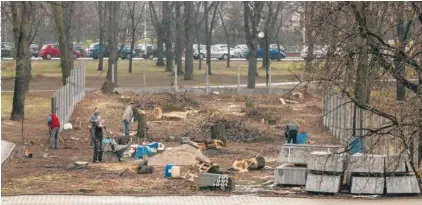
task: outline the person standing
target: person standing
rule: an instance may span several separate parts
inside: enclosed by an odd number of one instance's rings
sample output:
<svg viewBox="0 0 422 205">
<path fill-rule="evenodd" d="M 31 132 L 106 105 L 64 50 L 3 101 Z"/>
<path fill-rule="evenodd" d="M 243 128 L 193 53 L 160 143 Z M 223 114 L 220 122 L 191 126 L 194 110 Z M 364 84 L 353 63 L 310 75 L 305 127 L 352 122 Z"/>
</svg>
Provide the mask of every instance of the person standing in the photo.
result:
<svg viewBox="0 0 422 205">
<path fill-rule="evenodd" d="M 93 140 L 94 147 L 93 154 L 93 163 L 100 162 L 102 162 L 102 153 L 103 155 L 102 141 L 103 139 L 105 126 L 103 126 L 102 120 L 95 128 L 95 136 Z"/>
<path fill-rule="evenodd" d="M 123 115 L 124 132 L 125 136 L 129 136 L 129 131 L 130 123 L 133 117 L 133 107 L 134 103 L 132 101 L 126 108 Z"/>
<path fill-rule="evenodd" d="M 92 149 L 94 145 L 94 141 L 96 129 L 98 126 L 100 122 L 101 118 L 100 113 L 98 108 L 95 108 L 94 111 L 93 115 L 89 118 L 89 122 L 91 127 L 90 128 L 90 132 L 91 138 L 90 145 L 91 149 Z"/>
<path fill-rule="evenodd" d="M 56 113 L 52 113 L 52 114 L 48 116 L 48 123 L 50 134 L 48 142 L 50 148 L 58 149 L 59 133 L 60 129 L 60 122 L 58 118 L 55 114 Z"/>
</svg>

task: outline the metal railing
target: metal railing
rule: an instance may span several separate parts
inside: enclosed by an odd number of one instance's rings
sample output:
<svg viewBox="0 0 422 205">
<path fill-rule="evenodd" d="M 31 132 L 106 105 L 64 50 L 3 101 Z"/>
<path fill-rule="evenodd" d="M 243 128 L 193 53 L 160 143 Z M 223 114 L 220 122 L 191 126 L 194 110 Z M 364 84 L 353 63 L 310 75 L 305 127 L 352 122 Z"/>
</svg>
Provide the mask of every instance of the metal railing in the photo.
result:
<svg viewBox="0 0 422 205">
<path fill-rule="evenodd" d="M 355 134 L 355 137 L 363 137 L 363 150 L 365 153 L 372 154 L 391 155 L 412 154 L 416 167 L 418 167 L 418 140 L 415 127 L 399 127 L 393 124 L 389 119 L 367 110 L 361 109 L 352 101 L 345 96 L 335 93 L 326 94 L 323 100 L 323 123 L 324 127 L 328 128 L 335 137 L 340 140 L 342 144 L 347 146 L 350 142 L 350 138 Z M 411 149 L 405 149 L 407 148 L 413 147 L 413 153 L 411 153 Z"/>
<path fill-rule="evenodd" d="M 60 127 L 60 131 L 64 130 L 63 129 L 63 125 L 69 121 L 73 111 L 76 104 L 84 98 L 85 94 L 85 77 L 86 71 L 85 64 L 81 64 L 79 68 L 74 68 L 76 69 L 71 70 L 70 75 L 66 80 L 66 85 L 57 90 L 53 95 L 51 99 L 51 111 L 55 113 L 59 119 L 61 124 Z"/>
</svg>

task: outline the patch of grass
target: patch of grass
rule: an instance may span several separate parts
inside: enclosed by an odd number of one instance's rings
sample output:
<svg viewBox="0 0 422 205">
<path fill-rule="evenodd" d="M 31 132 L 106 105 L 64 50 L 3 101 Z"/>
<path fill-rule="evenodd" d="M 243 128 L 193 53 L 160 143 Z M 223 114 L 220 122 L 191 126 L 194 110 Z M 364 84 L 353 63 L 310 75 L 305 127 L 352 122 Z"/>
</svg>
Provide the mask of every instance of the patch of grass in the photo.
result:
<svg viewBox="0 0 422 205">
<path fill-rule="evenodd" d="M 42 115 L 43 117 L 47 115 L 51 105 L 50 102 L 50 97 L 46 96 L 42 96 L 31 93 L 27 93 L 29 94 L 26 94 L 25 107 L 25 116 L 37 116 Z M 13 97 L 13 93 L 1 93 L 2 98 L 1 99 L 1 115 L 10 115 L 12 109 Z"/>
<path fill-rule="evenodd" d="M 146 71 L 148 75 L 155 74 L 170 75 L 170 73 L 163 73 L 165 67 L 159 67 L 155 66 L 156 61 L 133 61 L 133 73 L 128 73 L 129 60 L 119 60 L 118 69 L 119 76 L 139 75 Z M 32 75 L 35 77 L 41 76 L 48 77 L 61 77 L 60 61 L 56 60 L 38 60 L 36 61 L 32 61 Z M 231 62 L 230 68 L 226 68 L 226 61 L 213 61 L 211 65 L 212 71 L 215 75 L 237 75 L 237 67 L 240 66 L 241 75 L 247 75 L 248 61 L 242 61 L 241 62 L 235 61 Z M 282 75 L 291 74 L 291 71 L 298 71 L 302 69 L 303 62 L 283 62 L 271 61 L 272 75 Z M 104 61 L 104 71 L 97 71 L 98 65 L 98 61 L 88 60 L 90 61 L 75 61 L 75 69 L 85 63 L 87 71 L 87 76 L 106 76 L 107 73 L 108 61 Z M 2 77 L 15 77 L 15 61 L 1 61 L 2 73 Z M 194 61 L 194 75 L 203 75 L 205 72 L 205 62 L 202 62 L 202 70 L 198 70 L 199 61 Z M 262 64 L 258 61 L 258 68 L 262 73 L 264 69 L 260 68 Z"/>
</svg>

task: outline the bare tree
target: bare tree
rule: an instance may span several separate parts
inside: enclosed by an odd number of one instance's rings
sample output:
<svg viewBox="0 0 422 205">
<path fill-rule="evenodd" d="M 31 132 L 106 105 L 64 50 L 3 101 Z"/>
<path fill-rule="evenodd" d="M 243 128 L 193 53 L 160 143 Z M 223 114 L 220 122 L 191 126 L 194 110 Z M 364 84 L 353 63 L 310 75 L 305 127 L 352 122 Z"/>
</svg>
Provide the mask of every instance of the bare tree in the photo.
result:
<svg viewBox="0 0 422 205">
<path fill-rule="evenodd" d="M 171 7 L 169 3 L 170 2 L 162 2 L 163 17 L 162 21 L 163 35 L 164 41 L 166 48 L 166 72 L 172 72 L 173 70 L 173 50 L 171 26 Z"/>
<path fill-rule="evenodd" d="M 163 57 L 164 52 L 163 49 L 163 45 L 166 41 L 166 33 L 170 31 L 165 31 L 165 19 L 164 15 L 168 15 L 164 13 L 164 4 L 168 4 L 169 3 L 160 2 L 162 5 L 163 16 L 161 21 L 159 18 L 159 15 L 158 15 L 153 2 L 149 2 L 149 7 L 151 16 L 151 20 L 154 27 L 155 27 L 157 38 L 157 59 L 156 66 L 163 66 L 165 65 Z M 168 60 L 167 59 L 167 64 L 166 71 L 170 72 L 172 70 L 172 66 L 170 67 L 170 71 L 169 70 L 169 66 L 173 64 L 171 63 L 170 65 Z M 167 45 L 166 48 L 167 50 Z"/>
<path fill-rule="evenodd" d="M 120 5 L 121 2 L 106 2 L 105 5 L 106 9 L 108 12 L 108 44 L 109 58 L 108 63 L 107 80 L 104 85 L 102 89 L 104 93 L 111 93 L 118 84 L 118 61 L 119 57 L 118 52 L 118 42 L 119 28 L 118 21 L 120 17 L 119 14 L 120 12 L 121 14 Z M 122 49 L 123 46 L 119 48 Z"/>
<path fill-rule="evenodd" d="M 193 78 L 193 39 L 194 27 L 193 10 L 194 10 L 193 6 L 193 2 L 184 2 L 185 26 L 185 35 L 186 39 L 185 44 L 186 48 L 185 59 L 185 69 L 184 80 L 192 80 Z"/>
<path fill-rule="evenodd" d="M 16 121 L 23 120 L 24 116 L 25 94 L 25 85 L 28 78 L 28 74 L 30 71 L 30 57 L 31 57 L 29 49 L 30 44 L 29 43 L 31 35 L 32 17 L 33 8 L 32 2 L 11 2 L 11 9 L 13 25 L 13 30 L 14 40 L 16 51 L 16 73 L 14 90 L 12 111 L 10 119 Z"/>
<path fill-rule="evenodd" d="M 73 2 L 60 2 L 54 3 L 50 2 L 53 12 L 53 17 L 55 21 L 56 28 L 59 36 L 58 38 L 60 50 L 60 59 L 62 71 L 62 84 L 66 86 L 66 80 L 70 75 L 70 70 L 73 69 L 73 59 L 74 57 L 72 52 L 73 48 L 73 44 L 70 31 L 71 31 L 71 21 Z"/>
<path fill-rule="evenodd" d="M 179 75 L 183 74 L 183 69 L 182 56 L 184 48 L 184 40 L 183 36 L 184 32 L 183 26 L 183 21 L 184 19 L 182 14 L 181 13 L 181 9 L 182 3 L 177 1 L 173 3 L 175 3 L 176 17 L 175 15 L 176 27 L 177 29 L 175 30 L 176 34 L 176 39 L 175 44 L 176 42 L 175 49 L 175 60 L 177 71 L 177 75 Z"/>
<path fill-rule="evenodd" d="M 209 75 L 212 75 L 211 62 L 211 49 L 212 37 L 212 33 L 214 26 L 215 21 L 216 13 L 218 9 L 219 2 L 213 2 L 208 8 L 208 2 L 205 1 L 204 4 L 204 16 L 205 20 L 204 25 L 205 23 L 206 43 L 206 48 L 207 52 L 206 53 L 208 72 Z M 214 9 L 212 15 L 210 24 L 208 24 L 209 22 L 209 12 L 213 7 Z"/>
<path fill-rule="evenodd" d="M 99 58 L 97 71 L 103 71 L 104 51 L 105 50 L 104 46 L 104 42 L 106 30 L 107 27 L 105 23 L 107 19 L 107 10 L 104 2 L 99 1 L 98 3 L 97 1 L 97 6 L 99 22 L 99 48 L 100 52 L 98 58 Z"/>
<path fill-rule="evenodd" d="M 265 20 L 263 25 L 262 31 L 264 31 L 266 36 L 267 36 L 268 40 L 270 40 L 275 30 L 275 24 L 277 21 L 281 10 L 283 5 L 283 2 L 274 2 L 268 1 L 270 2 L 265 2 L 268 8 L 268 12 L 265 16 Z M 270 63 L 266 61 L 266 60 L 269 53 L 267 52 L 263 52 L 263 56 L 262 67 L 265 68 L 267 67 L 267 63 Z M 263 51 L 267 51 L 267 46 L 265 40 L 261 39 L 259 42 Z"/>
<path fill-rule="evenodd" d="M 230 68 L 230 57 L 231 59 L 230 50 L 230 38 L 228 30 L 225 24 L 225 21 L 222 14 L 222 9 L 220 8 L 218 9 L 220 18 L 224 31 L 226 38 L 226 42 L 228 46 L 228 54 L 230 55 L 228 55 L 226 67 Z M 224 7 L 224 4 L 221 4 L 221 7 Z"/>
<path fill-rule="evenodd" d="M 245 39 L 248 46 L 249 54 L 248 59 L 249 63 L 248 68 L 248 88 L 255 88 L 255 80 L 257 72 L 257 59 L 255 54 L 257 49 L 257 31 L 261 18 L 261 13 L 263 9 L 264 2 L 243 2 L 244 6 L 244 19 Z"/>
<path fill-rule="evenodd" d="M 134 49 L 134 46 L 136 38 L 136 32 L 138 29 L 139 23 L 142 17 L 145 5 L 145 3 L 142 3 L 140 12 L 137 15 L 135 9 L 137 5 L 137 2 L 133 1 L 134 2 L 126 2 L 128 7 L 129 13 L 128 11 L 129 17 L 129 19 L 131 23 L 130 26 L 131 39 L 130 48 L 130 53 L 133 53 Z M 129 60 L 129 73 L 132 73 L 132 57 L 131 57 L 127 60 Z"/>
</svg>

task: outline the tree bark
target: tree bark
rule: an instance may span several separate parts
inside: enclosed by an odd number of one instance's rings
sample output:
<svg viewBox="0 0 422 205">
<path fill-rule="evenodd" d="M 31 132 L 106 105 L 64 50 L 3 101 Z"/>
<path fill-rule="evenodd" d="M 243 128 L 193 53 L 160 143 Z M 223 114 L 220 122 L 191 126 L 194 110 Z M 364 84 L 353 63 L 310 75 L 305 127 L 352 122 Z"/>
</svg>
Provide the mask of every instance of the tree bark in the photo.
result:
<svg viewBox="0 0 422 205">
<path fill-rule="evenodd" d="M 230 57 L 231 59 L 230 50 L 230 39 L 228 31 L 224 22 L 224 20 L 222 14 L 221 9 L 219 9 L 219 13 L 220 19 L 221 20 L 225 35 L 226 39 L 226 42 L 228 46 L 228 56 L 226 66 L 228 69 L 230 66 Z"/>
<path fill-rule="evenodd" d="M 69 65 L 69 71 L 73 69 L 74 67 L 74 61 L 75 57 L 73 54 L 73 37 L 71 31 L 73 30 L 72 21 L 72 17 L 74 10 L 73 11 L 74 6 L 74 2 L 70 1 L 66 2 L 61 3 L 65 6 L 63 14 L 64 20 L 64 25 L 66 41 L 67 51 L 67 57 Z"/>
<path fill-rule="evenodd" d="M 23 120 L 24 116 L 25 94 L 25 86 L 27 79 L 28 73 L 30 70 L 30 60 L 31 56 L 29 48 L 31 44 L 29 44 L 31 33 L 32 20 L 31 16 L 33 11 L 31 2 L 11 2 L 12 15 L 13 23 L 13 33 L 15 42 L 16 54 L 16 66 L 15 83 L 13 99 L 13 104 L 12 111 L 10 119 L 16 121 Z"/>
<path fill-rule="evenodd" d="M 211 59 L 211 49 L 212 37 L 212 33 L 214 25 L 216 14 L 218 7 L 219 2 L 213 2 L 209 8 L 208 6 L 208 2 L 204 2 L 204 9 L 206 37 L 206 48 L 207 52 L 206 57 L 206 62 L 208 69 L 208 74 L 211 75 L 212 75 Z M 210 7 L 211 7 L 213 6 L 215 7 L 214 10 L 210 24 L 211 25 L 208 24 L 209 12 Z"/>
<path fill-rule="evenodd" d="M 58 32 L 58 37 L 60 52 L 60 62 L 62 70 L 62 84 L 66 86 L 66 80 L 70 75 L 70 65 L 68 57 L 68 50 L 67 45 L 65 28 L 64 19 L 64 5 L 63 7 L 64 2 L 59 2 L 61 3 L 57 3 L 51 4 L 53 12 L 53 16 L 55 21 L 56 28 Z"/>
<path fill-rule="evenodd" d="M 315 10 L 315 2 L 305 2 L 305 31 L 306 43 L 308 48 L 307 59 L 305 59 L 306 63 L 306 64 L 305 68 L 306 72 L 312 72 L 312 67 L 311 63 L 314 57 L 314 45 L 313 26 L 313 21 Z"/>
<path fill-rule="evenodd" d="M 175 2 L 176 6 L 176 28 L 178 28 L 176 31 L 176 42 L 175 55 L 175 59 L 177 71 L 177 75 L 179 75 L 183 74 L 183 64 L 182 60 L 183 46 L 184 44 L 182 36 L 183 35 L 182 22 L 182 18 L 181 11 L 180 6 L 181 8 L 181 3 L 179 2 Z"/>
<path fill-rule="evenodd" d="M 193 80 L 193 33 L 194 19 L 192 18 L 193 6 L 193 2 L 185 2 L 185 31 L 186 43 L 185 64 L 185 69 L 184 80 Z"/>
<path fill-rule="evenodd" d="M 171 25 L 170 23 L 171 19 L 170 14 L 171 10 L 169 2 L 164 1 L 163 3 L 162 1 L 163 19 L 163 23 L 162 21 L 163 26 L 162 29 L 165 30 L 164 33 L 164 38 L 166 49 L 166 72 L 172 72 L 173 70 L 173 54 L 172 43 L 171 36 L 172 38 Z"/>
<path fill-rule="evenodd" d="M 163 46 L 163 42 L 165 42 L 165 36 L 166 31 L 164 29 L 163 31 L 164 23 L 164 14 L 163 15 L 162 21 L 160 22 L 155 9 L 154 4 L 153 2 L 149 2 L 150 13 L 151 15 L 151 20 L 155 28 L 157 37 L 157 59 L 156 66 L 160 67 L 165 65 L 164 63 L 163 54 L 164 56 Z M 162 9 L 164 9 L 164 2 L 162 2 Z M 167 72 L 167 67 L 166 70 Z"/>
<path fill-rule="evenodd" d="M 261 12 L 263 8 L 263 2 L 253 2 L 253 11 L 251 11 L 250 6 L 251 2 L 243 2 L 244 8 L 244 23 L 245 39 L 249 50 L 248 57 L 248 88 L 255 88 L 255 83 L 257 71 L 256 47 L 257 35 L 257 29 L 259 26 L 259 22 L 261 18 Z"/>
<path fill-rule="evenodd" d="M 105 2 L 103 2 L 99 1 L 97 6 L 98 10 L 99 18 L 99 49 L 100 49 L 98 65 L 97 71 L 103 71 L 104 52 L 104 36 L 106 28 L 104 21 L 106 20 L 107 16 L 107 10 L 105 6 Z"/>
<path fill-rule="evenodd" d="M 108 11 L 108 49 L 109 53 L 108 68 L 107 77 L 108 83 L 110 83 L 115 86 L 119 85 L 118 84 L 118 71 L 117 73 L 118 67 L 118 44 L 117 40 L 119 28 L 118 25 L 118 18 L 117 16 L 120 9 L 120 2 L 116 1 L 118 2 L 106 2 L 105 4 L 107 5 Z M 114 65 L 114 83 L 113 81 L 112 68 Z"/>
</svg>

